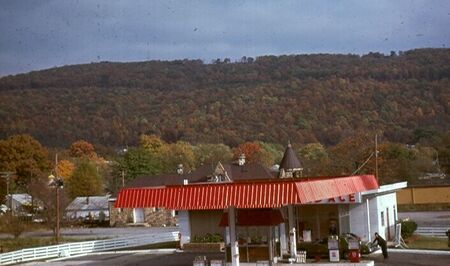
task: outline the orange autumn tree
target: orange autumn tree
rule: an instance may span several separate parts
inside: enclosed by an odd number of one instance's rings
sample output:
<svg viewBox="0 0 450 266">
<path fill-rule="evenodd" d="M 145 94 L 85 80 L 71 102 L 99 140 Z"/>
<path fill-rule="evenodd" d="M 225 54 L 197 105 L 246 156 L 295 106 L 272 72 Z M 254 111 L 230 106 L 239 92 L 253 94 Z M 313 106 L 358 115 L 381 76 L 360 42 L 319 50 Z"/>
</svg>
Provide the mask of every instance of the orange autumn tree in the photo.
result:
<svg viewBox="0 0 450 266">
<path fill-rule="evenodd" d="M 258 143 L 252 142 L 246 142 L 241 144 L 233 150 L 234 159 L 238 159 L 241 154 L 244 154 L 246 162 L 254 162 L 258 161 L 258 156 L 261 151 L 262 151 L 261 147 Z"/>
<path fill-rule="evenodd" d="M 60 160 L 57 166 L 58 176 L 62 177 L 63 180 L 67 181 L 72 175 L 75 169 L 75 164 L 68 160 Z"/>
<path fill-rule="evenodd" d="M 96 157 L 94 146 L 90 143 L 84 140 L 79 140 L 71 144 L 70 149 L 70 156 L 79 158 L 82 157 L 92 158 Z"/>
</svg>

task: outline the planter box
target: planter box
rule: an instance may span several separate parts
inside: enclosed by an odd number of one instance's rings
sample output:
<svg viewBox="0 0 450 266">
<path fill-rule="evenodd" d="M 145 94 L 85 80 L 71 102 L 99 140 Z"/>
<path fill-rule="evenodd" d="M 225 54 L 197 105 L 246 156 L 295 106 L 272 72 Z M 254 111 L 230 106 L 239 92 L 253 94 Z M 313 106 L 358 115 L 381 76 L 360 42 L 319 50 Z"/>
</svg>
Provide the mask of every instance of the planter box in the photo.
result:
<svg viewBox="0 0 450 266">
<path fill-rule="evenodd" d="M 219 252 L 223 251 L 225 246 L 224 242 L 220 242 L 216 243 L 187 243 L 183 244 L 183 250 L 188 251 L 202 251 Z"/>
</svg>

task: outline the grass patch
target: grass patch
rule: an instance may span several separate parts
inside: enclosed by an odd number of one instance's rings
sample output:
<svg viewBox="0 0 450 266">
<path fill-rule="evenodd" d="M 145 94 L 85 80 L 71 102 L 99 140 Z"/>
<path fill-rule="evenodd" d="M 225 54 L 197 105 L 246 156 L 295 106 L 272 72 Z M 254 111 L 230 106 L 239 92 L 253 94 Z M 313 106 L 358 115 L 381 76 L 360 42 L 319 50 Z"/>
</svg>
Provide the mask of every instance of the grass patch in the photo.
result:
<svg viewBox="0 0 450 266">
<path fill-rule="evenodd" d="M 52 237 L 24 237 L 22 238 L 16 238 L 18 239 L 10 238 L 5 238 L 1 239 L 0 246 L 3 252 L 8 252 L 22 249 L 27 248 L 32 248 L 39 247 L 43 246 L 56 245 L 55 239 Z M 89 241 L 106 239 L 108 238 L 75 238 L 65 237 L 60 239 L 59 244 L 72 242 L 76 242 Z"/>
<path fill-rule="evenodd" d="M 448 239 L 446 238 L 442 238 L 432 237 L 413 235 L 413 236 L 407 239 L 406 243 L 410 249 L 423 249 L 442 250 L 450 250 L 448 246 Z"/>
</svg>

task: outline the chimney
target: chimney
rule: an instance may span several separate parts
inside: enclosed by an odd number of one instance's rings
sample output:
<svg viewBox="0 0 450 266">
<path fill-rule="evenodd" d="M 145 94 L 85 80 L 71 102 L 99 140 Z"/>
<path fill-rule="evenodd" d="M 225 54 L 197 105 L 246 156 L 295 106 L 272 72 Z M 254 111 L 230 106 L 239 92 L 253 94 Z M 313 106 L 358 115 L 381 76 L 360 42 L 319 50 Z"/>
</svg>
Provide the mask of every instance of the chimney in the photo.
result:
<svg viewBox="0 0 450 266">
<path fill-rule="evenodd" d="M 239 166 L 243 166 L 245 163 L 245 154 L 241 154 L 238 159 L 238 164 Z"/>
<path fill-rule="evenodd" d="M 87 196 L 86 199 L 86 203 L 88 206 L 89 202 L 89 196 Z"/>
<path fill-rule="evenodd" d="M 183 185 L 188 185 L 188 179 L 184 178 L 186 179 L 183 179 Z"/>
<path fill-rule="evenodd" d="M 178 175 L 182 175 L 184 171 L 183 166 L 182 164 L 178 164 L 176 171 Z"/>
</svg>

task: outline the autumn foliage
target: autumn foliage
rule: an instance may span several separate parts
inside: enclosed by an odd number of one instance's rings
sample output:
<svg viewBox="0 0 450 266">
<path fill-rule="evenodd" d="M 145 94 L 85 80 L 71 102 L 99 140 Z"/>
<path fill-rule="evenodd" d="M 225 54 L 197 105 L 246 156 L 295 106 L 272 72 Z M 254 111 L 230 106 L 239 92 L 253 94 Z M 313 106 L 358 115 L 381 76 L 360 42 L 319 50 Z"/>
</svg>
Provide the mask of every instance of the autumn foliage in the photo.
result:
<svg viewBox="0 0 450 266">
<path fill-rule="evenodd" d="M 450 49 L 418 49 L 389 55 L 374 53 L 363 55 L 334 55 L 330 54 L 263 56 L 232 63 L 228 60 L 207 64 L 199 60 L 153 61 L 130 63 L 102 63 L 67 66 L 0 78 L 0 138 L 21 133 L 28 133 L 46 145 L 53 147 L 65 147 L 75 139 L 85 139 L 96 145 L 100 144 L 109 147 L 137 146 L 141 134 L 160 136 L 163 141 L 170 143 L 181 141 L 192 143 L 222 143 L 234 148 L 247 140 L 283 144 L 290 140 L 294 143 L 320 143 L 328 147 L 334 145 L 362 130 L 378 130 L 383 132 L 386 139 L 393 142 L 415 142 L 415 130 L 443 132 L 449 129 L 449 73 Z"/>
</svg>

